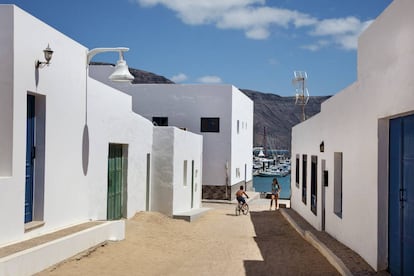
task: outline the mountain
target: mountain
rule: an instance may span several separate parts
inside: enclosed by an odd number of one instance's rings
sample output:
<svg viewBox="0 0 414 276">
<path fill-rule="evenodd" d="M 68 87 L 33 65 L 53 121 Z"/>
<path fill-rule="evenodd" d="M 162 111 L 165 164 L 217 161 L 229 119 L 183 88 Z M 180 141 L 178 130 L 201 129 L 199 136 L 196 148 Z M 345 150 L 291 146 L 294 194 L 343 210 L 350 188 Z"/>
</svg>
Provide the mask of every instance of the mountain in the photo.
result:
<svg viewBox="0 0 414 276">
<path fill-rule="evenodd" d="M 173 84 L 175 83 L 163 76 L 162 76 L 149 72 L 137 69 L 131 68 L 129 68 L 130 73 L 134 76 L 134 80 L 131 82 L 134 84 L 149 84 L 153 83 L 156 84 L 160 83 Z M 89 64 L 94 65 L 110 65 L 114 66 L 116 65 L 112 63 L 100 62 L 92 62 Z"/>
<path fill-rule="evenodd" d="M 268 148 L 277 149 L 286 149 L 290 151 L 291 147 L 291 130 L 293 126 L 301 122 L 302 116 L 302 107 L 295 104 L 295 97 L 284 97 L 274 94 L 266 93 L 245 89 L 239 89 L 254 101 L 254 133 L 253 146 L 263 146 L 264 138 L 264 129 L 266 129 L 266 144 Z M 305 107 L 306 118 L 309 118 L 320 112 L 321 103 L 331 97 L 329 96 L 314 96 L 309 99 L 308 103 Z"/>
<path fill-rule="evenodd" d="M 254 101 L 254 137 L 253 146 L 262 146 L 264 138 L 264 128 L 266 128 L 266 146 L 273 149 L 285 149 L 290 150 L 291 144 L 291 130 L 293 126 L 301 122 L 302 116 L 302 107 L 295 105 L 295 97 L 282 97 L 278 95 L 269 93 L 264 93 L 247 89 L 239 89 Z M 137 69 L 129 68 L 130 72 L 135 78 L 132 83 L 138 84 L 141 83 L 145 84 L 160 83 L 175 84 L 172 81 L 162 76 L 149 72 Z M 320 112 L 320 104 L 331 96 L 320 96 L 318 97 L 310 97 L 309 101 L 305 108 L 306 117 L 308 118 Z M 90 62 L 94 65 L 114 65 L 114 64 L 99 62 Z"/>
</svg>

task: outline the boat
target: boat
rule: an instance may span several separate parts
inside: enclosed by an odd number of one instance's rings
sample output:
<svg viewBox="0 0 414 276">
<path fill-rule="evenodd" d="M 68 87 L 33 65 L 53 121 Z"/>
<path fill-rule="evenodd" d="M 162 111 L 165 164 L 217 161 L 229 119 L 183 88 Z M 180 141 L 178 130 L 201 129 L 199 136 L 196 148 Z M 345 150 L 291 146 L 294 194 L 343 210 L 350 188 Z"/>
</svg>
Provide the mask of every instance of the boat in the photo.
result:
<svg viewBox="0 0 414 276">
<path fill-rule="evenodd" d="M 281 169 L 282 168 L 269 168 L 267 169 L 259 172 L 258 175 L 259 176 L 269 177 L 274 176 L 279 176 L 283 177 L 289 174 L 289 171 Z"/>
</svg>

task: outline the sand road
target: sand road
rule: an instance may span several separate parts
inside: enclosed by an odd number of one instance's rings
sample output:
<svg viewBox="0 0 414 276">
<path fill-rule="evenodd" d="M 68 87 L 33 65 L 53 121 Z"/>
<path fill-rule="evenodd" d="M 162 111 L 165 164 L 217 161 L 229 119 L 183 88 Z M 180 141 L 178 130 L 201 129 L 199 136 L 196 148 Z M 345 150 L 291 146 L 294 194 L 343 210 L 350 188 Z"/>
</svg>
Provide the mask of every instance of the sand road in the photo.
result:
<svg viewBox="0 0 414 276">
<path fill-rule="evenodd" d="M 182 220 L 175 220 L 155 212 L 145 212 L 137 213 L 133 218 L 126 221 L 126 239 L 119 242 L 109 242 L 43 271 L 37 275 L 322 275 L 340 275 L 318 251 L 304 240 L 288 223 L 278 211 L 267 211 L 268 204 L 257 204 L 250 202 L 251 211 L 248 215 L 234 216 L 234 204 L 202 204 L 213 209 L 195 221 L 190 223 Z"/>
</svg>

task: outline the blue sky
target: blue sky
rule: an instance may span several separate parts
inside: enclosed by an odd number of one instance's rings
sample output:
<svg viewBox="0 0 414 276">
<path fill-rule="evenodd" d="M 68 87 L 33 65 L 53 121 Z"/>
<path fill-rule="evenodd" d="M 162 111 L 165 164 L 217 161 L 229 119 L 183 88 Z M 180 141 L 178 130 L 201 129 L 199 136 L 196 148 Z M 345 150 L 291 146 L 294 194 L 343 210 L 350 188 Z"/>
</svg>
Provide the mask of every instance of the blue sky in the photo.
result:
<svg viewBox="0 0 414 276">
<path fill-rule="evenodd" d="M 356 80 L 356 38 L 393 0 L 130 0 L 84 0 L 60 1 L 40 0 L 32 1 L 24 0 L 11 2 L 0 0 L 0 3 L 13 3 L 75 40 L 89 48 L 102 47 L 129 47 L 130 51 L 124 54 L 129 66 L 162 75 L 179 83 L 228 83 L 238 87 L 287 96 L 293 96 L 296 89 L 292 86 L 293 70 L 305 70 L 308 75 L 307 86 L 311 95 L 330 95 L 335 94 Z M 97 55 L 93 60 L 116 63 L 116 54 Z"/>
</svg>

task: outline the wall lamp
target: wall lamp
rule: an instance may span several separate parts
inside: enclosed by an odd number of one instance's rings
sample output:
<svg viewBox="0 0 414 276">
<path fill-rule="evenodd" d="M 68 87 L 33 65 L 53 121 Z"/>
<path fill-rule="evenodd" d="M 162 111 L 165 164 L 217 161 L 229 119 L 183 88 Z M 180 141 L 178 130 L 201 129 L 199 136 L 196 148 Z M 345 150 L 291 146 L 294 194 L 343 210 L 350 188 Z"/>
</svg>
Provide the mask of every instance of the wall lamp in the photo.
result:
<svg viewBox="0 0 414 276">
<path fill-rule="evenodd" d="M 130 82 L 134 80 L 134 76 L 129 72 L 129 69 L 125 60 L 124 59 L 123 53 L 129 50 L 129 48 L 121 47 L 117 47 L 115 48 L 95 48 L 91 50 L 87 53 L 87 57 L 86 66 L 88 67 L 92 58 L 97 54 L 99 53 L 108 52 L 119 52 L 119 59 L 116 64 L 114 71 L 109 77 L 110 80 L 116 82 Z"/>
<path fill-rule="evenodd" d="M 47 47 L 43 50 L 45 59 L 47 61 L 42 61 L 36 60 L 35 62 L 35 66 L 38 70 L 38 68 L 43 68 L 45 66 L 50 64 L 50 60 L 52 59 L 53 51 L 49 46 L 49 43 Z"/>
<path fill-rule="evenodd" d="M 324 142 L 323 140 L 322 143 L 321 141 L 319 148 L 320 146 L 320 152 L 324 152 L 324 147 L 325 149 Z"/>
</svg>

